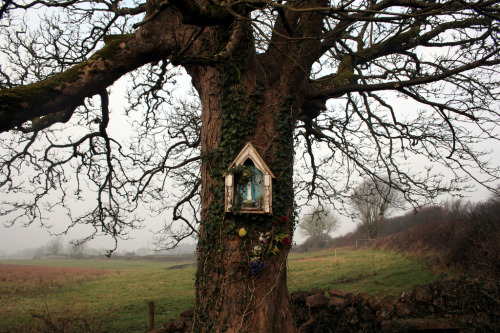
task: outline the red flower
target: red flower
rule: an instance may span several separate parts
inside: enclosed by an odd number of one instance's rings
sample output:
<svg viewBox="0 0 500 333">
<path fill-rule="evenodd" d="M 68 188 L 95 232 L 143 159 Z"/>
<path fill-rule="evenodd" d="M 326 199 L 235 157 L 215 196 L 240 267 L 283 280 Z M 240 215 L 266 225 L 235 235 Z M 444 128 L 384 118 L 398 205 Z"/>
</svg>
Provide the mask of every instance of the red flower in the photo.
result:
<svg viewBox="0 0 500 333">
<path fill-rule="evenodd" d="M 283 246 L 287 246 L 291 245 L 291 241 L 292 242 L 290 238 L 288 237 L 283 237 L 285 238 L 281 239 L 281 241 L 280 241 Z"/>
<path fill-rule="evenodd" d="M 282 215 L 279 219 L 280 221 L 284 223 L 288 223 L 289 221 L 289 220 L 288 216 L 284 215 Z"/>
</svg>

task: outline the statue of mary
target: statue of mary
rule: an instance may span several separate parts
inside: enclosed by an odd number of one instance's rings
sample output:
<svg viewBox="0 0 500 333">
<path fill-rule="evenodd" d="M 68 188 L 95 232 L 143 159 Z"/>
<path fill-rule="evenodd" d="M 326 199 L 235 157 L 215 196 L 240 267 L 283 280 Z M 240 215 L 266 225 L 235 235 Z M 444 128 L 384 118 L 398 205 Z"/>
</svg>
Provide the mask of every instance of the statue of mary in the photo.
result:
<svg viewBox="0 0 500 333">
<path fill-rule="evenodd" d="M 260 208 L 261 203 L 259 199 L 262 197 L 263 191 L 263 173 L 258 169 L 254 166 L 249 165 L 247 168 L 249 176 L 245 178 L 243 183 L 239 182 L 237 186 L 237 191 L 240 195 L 243 200 L 242 204 L 242 208 Z"/>
</svg>

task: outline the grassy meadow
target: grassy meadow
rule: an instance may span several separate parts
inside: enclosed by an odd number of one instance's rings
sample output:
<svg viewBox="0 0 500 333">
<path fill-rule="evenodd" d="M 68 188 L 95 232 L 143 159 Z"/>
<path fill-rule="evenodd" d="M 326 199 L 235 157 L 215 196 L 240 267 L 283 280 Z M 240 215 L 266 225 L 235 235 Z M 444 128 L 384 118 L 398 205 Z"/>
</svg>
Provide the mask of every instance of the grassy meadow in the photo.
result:
<svg viewBox="0 0 500 333">
<path fill-rule="evenodd" d="M 155 326 L 160 327 L 165 321 L 176 317 L 194 304 L 194 283 L 195 267 L 193 262 L 178 262 L 172 263 L 136 261 L 123 261 L 103 258 L 98 260 L 37 261 L 33 260 L 11 261 L 0 261 L 0 332 L 84 331 L 89 332 L 144 332 L 147 327 L 146 302 L 155 301 Z M 289 291 L 308 290 L 312 288 L 335 289 L 354 292 L 367 292 L 373 295 L 395 295 L 404 290 L 409 291 L 414 284 L 430 282 L 446 275 L 430 272 L 421 261 L 400 254 L 377 250 L 339 251 L 328 251 L 289 255 L 288 264 Z"/>
</svg>

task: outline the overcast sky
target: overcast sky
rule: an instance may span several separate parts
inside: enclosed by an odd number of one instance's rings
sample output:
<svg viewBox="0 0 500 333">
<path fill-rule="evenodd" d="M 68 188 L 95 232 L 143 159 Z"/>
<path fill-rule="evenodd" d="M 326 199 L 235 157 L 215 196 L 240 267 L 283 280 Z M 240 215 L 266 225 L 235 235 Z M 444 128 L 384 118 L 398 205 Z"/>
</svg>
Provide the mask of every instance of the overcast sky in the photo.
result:
<svg viewBox="0 0 500 333">
<path fill-rule="evenodd" d="M 9 228 L 0 228 L 0 256 L 3 254 L 11 254 L 23 249 L 36 248 L 46 245 L 49 241 L 51 237 L 49 231 L 38 224 L 34 224 L 26 228 L 16 225 Z M 161 229 L 164 220 L 171 221 L 171 213 L 169 212 L 162 216 L 154 218 L 148 218 L 143 229 L 131 231 L 129 236 L 130 240 L 123 240 L 119 242 L 118 251 L 130 251 L 145 247 L 153 248 L 152 241 L 154 235 L 153 231 Z M 125 82 L 122 80 L 113 86 L 112 91 L 120 92 L 120 94 L 112 94 L 110 103 L 112 114 L 123 114 L 124 102 L 118 98 L 123 95 L 125 90 Z M 54 227 L 50 230 L 55 233 L 64 229 L 68 224 L 68 217 L 64 215 L 57 215 L 49 221 Z M 332 236 L 342 235 L 351 231 L 355 228 L 356 223 L 345 217 L 341 217 L 341 227 L 335 231 Z M 90 242 L 89 247 L 97 249 L 108 249 L 114 246 L 113 241 L 109 238 L 101 237 Z M 74 239 L 80 238 L 84 235 L 88 235 L 90 230 L 83 227 L 73 229 L 69 234 L 64 236 L 64 240 L 65 244 Z M 469 199 L 474 202 L 486 200 L 489 196 L 488 191 L 481 187 L 477 186 L 477 191 L 473 193 L 469 194 Z M 494 149 L 493 154 L 491 157 L 493 161 L 500 161 L 500 147 L 487 147 L 489 149 Z M 190 79 L 187 77 L 177 79 L 177 83 L 179 87 L 188 87 Z M 303 242 L 305 238 L 298 229 L 293 240 L 297 243 Z M 0 193 L 0 203 L 3 198 L 4 193 Z M 195 239 L 190 239 L 187 242 L 195 243 Z M 445 196 L 439 199 L 443 201 L 447 199 Z M 404 212 L 400 211 L 392 214 L 396 215 Z M 181 88 L 179 90 L 181 94 L 185 94 Z M 6 221 L 0 221 L 2 225 Z"/>
</svg>

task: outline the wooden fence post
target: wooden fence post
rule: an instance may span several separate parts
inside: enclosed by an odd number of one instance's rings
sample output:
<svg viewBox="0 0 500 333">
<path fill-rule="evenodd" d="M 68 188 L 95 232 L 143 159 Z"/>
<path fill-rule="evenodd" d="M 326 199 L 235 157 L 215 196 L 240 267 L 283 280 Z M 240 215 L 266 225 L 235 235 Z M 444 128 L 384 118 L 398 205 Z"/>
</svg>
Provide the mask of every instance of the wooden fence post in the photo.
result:
<svg viewBox="0 0 500 333">
<path fill-rule="evenodd" d="M 148 331 L 154 329 L 154 302 L 147 302 L 148 323 Z"/>
</svg>

